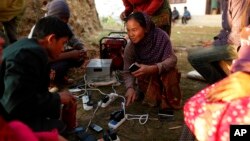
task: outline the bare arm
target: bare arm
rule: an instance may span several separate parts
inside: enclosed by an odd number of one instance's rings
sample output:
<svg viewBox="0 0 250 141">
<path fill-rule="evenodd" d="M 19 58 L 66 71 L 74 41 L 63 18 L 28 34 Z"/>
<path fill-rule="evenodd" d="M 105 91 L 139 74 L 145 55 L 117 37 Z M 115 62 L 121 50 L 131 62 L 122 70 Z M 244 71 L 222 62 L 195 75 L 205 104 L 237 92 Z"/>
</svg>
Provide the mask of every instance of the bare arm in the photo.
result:
<svg viewBox="0 0 250 141">
<path fill-rule="evenodd" d="M 124 16 L 127 16 L 131 13 L 133 12 L 133 5 L 127 0 L 123 0 L 123 4 L 125 8 L 124 12 L 122 12 L 126 15 Z"/>
<path fill-rule="evenodd" d="M 144 12 L 149 15 L 151 16 L 158 10 L 159 10 L 164 3 L 164 0 L 151 0 L 150 4 L 147 9 L 146 8 Z"/>
<path fill-rule="evenodd" d="M 70 51 L 61 53 L 59 57 L 56 59 L 50 61 L 53 62 L 64 60 L 67 59 L 79 60 L 84 59 L 85 56 L 86 58 L 86 51 L 84 50 L 74 50 Z"/>
</svg>

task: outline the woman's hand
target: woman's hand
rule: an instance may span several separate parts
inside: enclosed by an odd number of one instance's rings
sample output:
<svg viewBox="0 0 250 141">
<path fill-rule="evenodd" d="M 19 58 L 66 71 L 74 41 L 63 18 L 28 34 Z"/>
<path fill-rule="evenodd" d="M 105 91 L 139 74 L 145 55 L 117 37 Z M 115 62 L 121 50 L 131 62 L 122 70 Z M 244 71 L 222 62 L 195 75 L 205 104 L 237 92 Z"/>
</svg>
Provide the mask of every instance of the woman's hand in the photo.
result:
<svg viewBox="0 0 250 141">
<path fill-rule="evenodd" d="M 211 89 L 211 90 L 206 96 L 207 99 L 212 102 L 221 101 L 226 101 L 228 102 L 236 99 L 250 96 L 250 87 L 249 83 L 250 79 L 250 74 L 249 74 L 242 72 L 237 72 L 230 75 L 226 78 L 222 80 L 218 83 L 218 87 L 215 87 Z"/>
<path fill-rule="evenodd" d="M 145 75 L 154 74 L 158 73 L 158 67 L 155 65 L 150 65 L 138 64 L 138 65 L 140 68 L 136 71 L 132 72 L 132 75 L 135 77 L 139 77 Z"/>
<path fill-rule="evenodd" d="M 134 88 L 130 88 L 128 89 L 127 90 L 127 91 L 125 95 L 126 99 L 126 106 L 128 106 L 136 100 L 136 90 L 135 92 Z"/>
<path fill-rule="evenodd" d="M 125 12 L 122 12 L 120 15 L 120 19 L 123 21 L 125 21 L 126 16 Z"/>
</svg>

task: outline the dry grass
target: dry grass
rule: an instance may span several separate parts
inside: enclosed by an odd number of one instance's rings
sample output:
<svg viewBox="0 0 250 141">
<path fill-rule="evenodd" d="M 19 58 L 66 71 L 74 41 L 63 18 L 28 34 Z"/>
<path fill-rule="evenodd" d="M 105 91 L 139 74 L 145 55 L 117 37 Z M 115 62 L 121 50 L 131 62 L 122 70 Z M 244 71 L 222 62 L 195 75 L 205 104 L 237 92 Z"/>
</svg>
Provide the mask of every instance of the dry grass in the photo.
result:
<svg viewBox="0 0 250 141">
<path fill-rule="evenodd" d="M 146 124 L 143 125 L 139 124 L 138 120 L 128 120 L 124 123 L 118 128 L 118 134 L 121 140 L 122 141 L 177 141 L 180 135 L 182 130 L 183 120 L 183 111 L 181 110 L 175 112 L 175 116 L 174 121 L 158 120 L 157 117 L 157 108 L 151 108 L 147 106 L 141 104 L 141 102 L 137 102 L 130 106 L 126 108 L 126 112 L 130 114 L 149 114 L 149 119 Z M 219 27 L 203 27 L 181 26 L 173 26 L 171 38 L 176 54 L 178 58 L 178 62 L 177 66 L 182 75 L 180 86 L 183 94 L 183 104 L 189 98 L 207 85 L 206 83 L 185 78 L 185 74 L 193 68 L 190 65 L 187 60 L 187 54 L 186 50 L 192 47 L 206 45 L 210 42 L 214 35 L 219 31 Z M 100 108 L 97 112 L 93 120 L 93 122 L 101 126 L 105 129 L 108 129 L 109 116 L 112 112 L 121 108 L 120 103 L 123 100 L 118 99 L 106 108 Z M 81 101 L 79 101 L 77 114 L 77 118 L 79 125 L 83 126 L 87 125 L 93 113 L 93 110 L 89 111 L 85 111 L 83 110 Z M 82 71 L 76 71 L 75 69 L 73 76 L 79 79 L 82 79 L 84 68 L 82 68 Z M 97 91 L 91 92 L 93 100 L 96 102 L 100 99 L 101 96 Z M 124 86 L 122 85 L 115 88 L 118 94 L 124 95 L 125 91 Z M 107 93 L 113 92 L 112 87 L 100 87 L 101 90 Z M 102 134 L 98 134 L 91 131 L 97 138 L 101 138 Z M 171 129 L 172 127 L 176 127 L 176 129 Z M 100 35 L 104 35 L 101 32 Z M 97 40 L 95 44 L 98 42 Z M 107 33 L 107 31 L 104 32 Z"/>
<path fill-rule="evenodd" d="M 212 41 L 213 37 L 219 32 L 220 28 L 221 27 L 209 27 L 199 26 L 201 27 L 193 26 L 176 26 L 174 25 L 172 29 L 171 39 L 174 47 L 185 47 L 187 48 L 200 46 L 207 42 Z"/>
</svg>

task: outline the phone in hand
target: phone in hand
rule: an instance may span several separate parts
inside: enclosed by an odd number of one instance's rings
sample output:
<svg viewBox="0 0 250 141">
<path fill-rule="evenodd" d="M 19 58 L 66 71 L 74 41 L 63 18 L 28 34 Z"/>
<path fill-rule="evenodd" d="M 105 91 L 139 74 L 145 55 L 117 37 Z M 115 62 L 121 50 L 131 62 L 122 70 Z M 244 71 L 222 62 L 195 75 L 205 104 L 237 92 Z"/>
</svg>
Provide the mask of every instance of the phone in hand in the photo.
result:
<svg viewBox="0 0 250 141">
<path fill-rule="evenodd" d="M 133 63 L 129 68 L 129 71 L 132 72 L 133 72 L 139 69 L 140 68 L 137 64 Z"/>
</svg>

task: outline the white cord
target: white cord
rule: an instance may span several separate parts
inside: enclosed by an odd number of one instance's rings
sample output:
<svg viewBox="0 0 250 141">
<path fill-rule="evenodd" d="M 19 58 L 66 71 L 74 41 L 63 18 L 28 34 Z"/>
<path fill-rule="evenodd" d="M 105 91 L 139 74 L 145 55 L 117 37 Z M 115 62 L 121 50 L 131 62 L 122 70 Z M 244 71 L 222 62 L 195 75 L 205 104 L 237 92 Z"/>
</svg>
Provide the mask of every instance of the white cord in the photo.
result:
<svg viewBox="0 0 250 141">
<path fill-rule="evenodd" d="M 90 125 L 91 124 L 94 117 L 97 111 L 102 103 L 102 101 L 100 105 L 98 103 L 98 105 L 93 113 L 87 126 L 85 132 L 87 132 Z"/>
<path fill-rule="evenodd" d="M 123 109 L 124 113 L 124 117 L 128 120 L 139 120 L 139 123 L 142 125 L 146 124 L 147 120 L 148 122 L 149 116 L 148 114 L 137 115 L 131 114 L 126 114 L 126 105 L 125 107 L 126 100 L 124 96 L 117 94 L 115 89 L 114 86 L 114 84 L 112 84 L 112 88 L 115 94 L 119 97 L 123 99 L 123 102 L 121 104 L 121 108 Z M 86 77 L 86 73 L 84 76 L 84 84 L 85 82 L 84 89 L 85 87 L 84 92 L 84 93 L 78 96 L 78 97 L 88 94 L 88 91 L 98 91 L 100 94 L 105 95 L 109 95 L 105 93 L 100 90 L 101 89 L 91 87 L 91 85 L 89 84 L 87 84 Z M 98 104 L 98 105 L 93 114 L 90 120 L 86 129 L 86 133 L 88 129 L 88 128 L 90 125 L 92 121 L 92 120 L 94 117 L 101 104 Z M 87 88 L 88 85 L 91 88 Z"/>
<path fill-rule="evenodd" d="M 127 120 L 137 120 L 138 119 L 140 124 L 143 125 L 148 121 L 149 117 L 149 115 L 148 114 L 136 115 L 130 114 L 126 114 L 126 116 L 125 116 Z"/>
<path fill-rule="evenodd" d="M 137 120 L 138 119 L 140 124 L 142 125 L 146 124 L 147 120 L 148 122 L 149 116 L 148 114 L 137 115 L 133 114 L 126 114 L 126 105 L 125 107 L 126 100 L 124 96 L 119 95 L 117 95 L 123 99 L 122 106 L 123 111 L 124 109 L 124 117 L 128 120 Z"/>
</svg>

